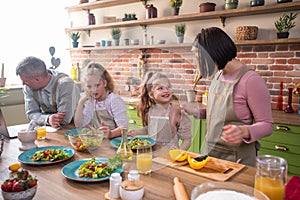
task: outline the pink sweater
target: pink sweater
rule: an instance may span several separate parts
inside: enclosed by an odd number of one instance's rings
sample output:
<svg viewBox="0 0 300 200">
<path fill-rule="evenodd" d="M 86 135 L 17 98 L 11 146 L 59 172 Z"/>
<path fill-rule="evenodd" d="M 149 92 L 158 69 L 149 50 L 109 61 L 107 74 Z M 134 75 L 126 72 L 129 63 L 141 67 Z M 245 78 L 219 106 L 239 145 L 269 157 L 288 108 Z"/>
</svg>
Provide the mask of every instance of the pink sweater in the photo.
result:
<svg viewBox="0 0 300 200">
<path fill-rule="evenodd" d="M 274 127 L 272 116 L 271 104 L 271 100 L 269 92 L 265 82 L 260 76 L 259 74 L 251 70 L 246 72 L 240 80 L 235 86 L 233 95 L 234 97 L 234 107 L 237 117 L 244 123 L 248 126 L 248 129 L 252 139 L 246 140 L 244 142 L 250 143 L 255 141 L 261 138 L 271 135 L 273 131 Z M 227 82 L 232 82 L 238 74 L 242 68 L 229 75 L 221 75 L 220 80 Z M 206 114 L 206 108 L 200 110 L 200 118 L 205 118 Z M 252 124 L 253 118 L 255 122 Z"/>
</svg>

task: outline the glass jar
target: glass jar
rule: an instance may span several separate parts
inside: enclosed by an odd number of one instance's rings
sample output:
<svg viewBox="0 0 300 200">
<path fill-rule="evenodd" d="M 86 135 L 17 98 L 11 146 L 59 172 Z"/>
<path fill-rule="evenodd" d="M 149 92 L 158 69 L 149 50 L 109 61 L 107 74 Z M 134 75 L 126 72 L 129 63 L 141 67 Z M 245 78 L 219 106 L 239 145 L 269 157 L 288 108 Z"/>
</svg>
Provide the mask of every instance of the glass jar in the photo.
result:
<svg viewBox="0 0 300 200">
<path fill-rule="evenodd" d="M 95 18 L 94 14 L 90 13 L 89 12 L 88 19 L 88 25 L 94 25 L 95 23 Z"/>
<path fill-rule="evenodd" d="M 286 160 L 280 157 L 278 157 L 270 155 L 262 155 L 257 157 L 256 162 L 256 170 L 255 181 L 254 185 L 255 189 L 259 190 L 265 194 L 271 199 L 269 200 L 283 200 L 284 198 L 285 191 L 285 187 L 287 180 L 287 164 Z"/>
<path fill-rule="evenodd" d="M 127 128 L 123 128 L 122 131 L 122 137 L 120 145 L 117 150 L 116 154 L 120 156 L 120 157 L 124 162 L 124 160 L 127 161 L 133 160 L 133 153 L 130 146 L 129 147 L 127 136 Z"/>
<path fill-rule="evenodd" d="M 157 8 L 152 5 L 154 4 L 149 4 L 151 5 L 146 5 L 146 19 L 152 18 L 156 18 L 157 16 Z"/>
</svg>

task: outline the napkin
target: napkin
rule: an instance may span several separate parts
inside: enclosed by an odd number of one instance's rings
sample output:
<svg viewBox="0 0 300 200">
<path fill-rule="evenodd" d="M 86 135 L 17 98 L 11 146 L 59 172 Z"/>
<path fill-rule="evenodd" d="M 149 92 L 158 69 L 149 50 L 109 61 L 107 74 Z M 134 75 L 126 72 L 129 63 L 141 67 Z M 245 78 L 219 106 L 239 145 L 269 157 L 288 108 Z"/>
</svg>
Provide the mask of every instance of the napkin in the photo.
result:
<svg viewBox="0 0 300 200">
<path fill-rule="evenodd" d="M 298 176 L 293 176 L 287 184 L 285 190 L 285 200 L 299 200 L 300 198 L 300 177 Z"/>
</svg>

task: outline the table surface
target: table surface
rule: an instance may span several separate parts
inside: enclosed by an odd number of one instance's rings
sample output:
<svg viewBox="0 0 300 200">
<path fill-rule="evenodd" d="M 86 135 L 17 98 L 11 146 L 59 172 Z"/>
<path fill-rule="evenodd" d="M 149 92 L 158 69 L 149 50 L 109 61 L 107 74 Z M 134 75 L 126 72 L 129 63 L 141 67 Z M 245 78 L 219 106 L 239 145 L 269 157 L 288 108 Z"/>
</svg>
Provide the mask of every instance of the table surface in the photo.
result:
<svg viewBox="0 0 300 200">
<path fill-rule="evenodd" d="M 110 157 L 115 155 L 116 149 L 110 144 L 108 139 L 104 139 L 101 146 L 96 153 L 82 152 L 76 152 L 75 156 L 70 160 L 52 165 L 42 165 L 44 166 L 28 165 L 22 164 L 22 168 L 29 170 L 30 173 L 38 178 L 38 189 L 34 199 L 52 200 L 53 199 L 70 199 L 74 200 L 79 199 L 105 199 L 104 196 L 109 190 L 109 180 L 95 183 L 78 182 L 67 179 L 62 175 L 61 170 L 64 165 L 79 159 L 89 158 L 94 156 L 99 157 Z M 173 181 L 174 177 L 179 177 L 180 181 L 184 184 L 189 196 L 194 187 L 204 182 L 215 181 L 203 177 L 166 166 L 161 166 L 155 170 L 149 175 L 141 175 L 141 180 L 144 182 L 145 192 L 143 199 L 175 199 L 173 191 Z M 4 150 L 1 156 L 0 163 L 0 181 L 2 182 L 8 178 L 10 171 L 8 170 L 8 166 L 13 163 L 18 163 L 18 156 L 23 152 L 19 150 L 20 142 L 18 139 L 11 139 L 4 142 Z M 67 139 L 64 134 L 66 131 L 74 127 L 69 124 L 56 132 L 48 133 L 45 141 L 36 141 L 36 143 L 39 147 L 55 145 L 71 147 Z M 252 187 L 254 183 L 255 168 L 246 166 L 239 172 L 227 181 L 243 183 Z"/>
</svg>

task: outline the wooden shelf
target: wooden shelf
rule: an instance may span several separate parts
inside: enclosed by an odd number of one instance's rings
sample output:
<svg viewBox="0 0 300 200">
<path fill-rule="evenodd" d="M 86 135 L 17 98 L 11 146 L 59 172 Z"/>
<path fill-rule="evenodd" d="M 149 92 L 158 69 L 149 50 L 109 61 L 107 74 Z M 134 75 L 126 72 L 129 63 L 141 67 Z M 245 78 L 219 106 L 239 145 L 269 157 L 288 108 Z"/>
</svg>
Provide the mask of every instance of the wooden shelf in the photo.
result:
<svg viewBox="0 0 300 200">
<path fill-rule="evenodd" d="M 124 27 L 143 26 L 159 24 L 172 23 L 201 20 L 214 19 L 221 19 L 221 21 L 225 23 L 225 19 L 228 17 L 235 17 L 256 15 L 283 12 L 287 12 L 300 10 L 300 1 L 294 2 L 278 4 L 274 4 L 262 6 L 242 8 L 227 10 L 220 10 L 209 12 L 201 13 L 187 14 L 175 16 L 168 16 L 157 18 L 138 20 L 109 23 L 97 25 L 93 25 L 77 27 L 66 28 L 66 32 L 81 31 L 87 31 L 105 29 L 109 29 L 113 27 Z M 137 0 L 131 0 L 133 2 L 137 2 Z M 79 6 L 85 8 L 88 6 L 82 6 Z M 129 2 L 130 0 L 125 0 Z"/>
<path fill-rule="evenodd" d="M 120 46 L 114 46 L 96 47 L 86 47 L 74 48 L 70 48 L 67 50 L 76 51 L 84 51 L 101 50 L 116 50 L 121 49 L 119 50 L 126 49 L 133 49 L 131 50 L 138 49 L 147 49 L 160 48 L 158 49 L 165 48 L 174 48 L 178 47 L 179 48 L 183 47 L 187 47 L 191 48 L 192 47 L 192 43 L 183 43 L 181 44 L 164 44 L 146 45 L 138 45 Z"/>
<path fill-rule="evenodd" d="M 300 44 L 300 38 L 289 38 L 285 39 L 280 39 L 264 40 L 251 40 L 235 41 L 235 44 L 238 46 L 256 45 L 272 45 L 289 44 Z"/>
<path fill-rule="evenodd" d="M 180 44 L 165 44 L 145 45 L 138 45 L 120 46 L 100 47 L 88 47 L 74 48 L 70 48 L 67 50 L 74 51 L 84 51 L 103 50 L 116 50 L 129 49 L 133 50 L 138 49 L 150 49 L 157 48 L 155 49 L 170 48 L 190 48 L 192 47 L 192 43 L 184 43 Z M 282 39 L 262 40 L 252 40 L 234 41 L 237 46 L 267 45 L 271 45 L 290 44 L 300 44 L 300 38 L 290 38 L 286 39 Z"/>
<path fill-rule="evenodd" d="M 116 6 L 123 5 L 127 4 L 140 2 L 140 0 L 100 0 L 102 1 L 98 1 L 87 3 L 79 4 L 74 6 L 66 7 L 65 10 L 66 8 L 68 12 L 85 11 L 89 11 L 89 10 L 102 8 Z"/>
</svg>

